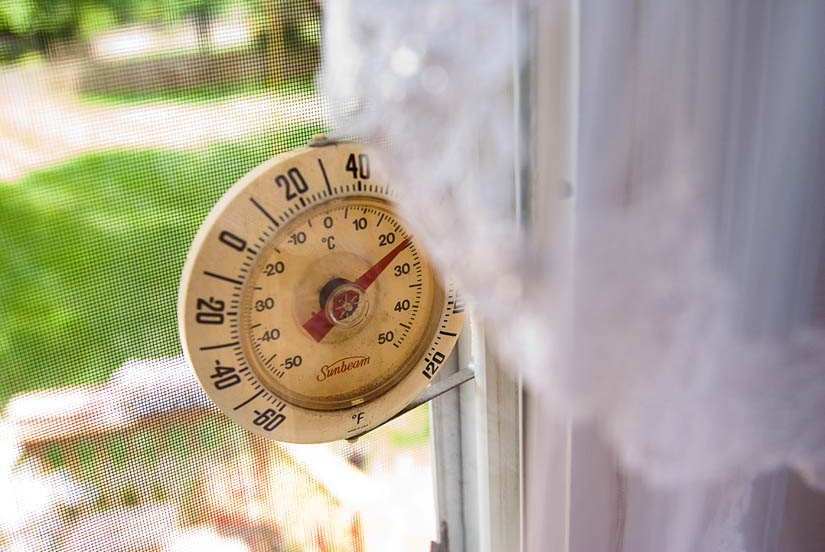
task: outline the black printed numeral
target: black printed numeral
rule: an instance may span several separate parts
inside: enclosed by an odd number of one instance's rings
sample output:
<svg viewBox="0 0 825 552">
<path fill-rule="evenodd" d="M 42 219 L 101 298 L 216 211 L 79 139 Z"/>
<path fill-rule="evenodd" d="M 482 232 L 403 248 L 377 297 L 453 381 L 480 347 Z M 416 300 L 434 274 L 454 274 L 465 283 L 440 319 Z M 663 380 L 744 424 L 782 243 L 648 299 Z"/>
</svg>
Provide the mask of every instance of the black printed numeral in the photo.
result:
<svg viewBox="0 0 825 552">
<path fill-rule="evenodd" d="M 445 359 L 445 355 L 438 351 L 433 354 L 432 359 L 427 362 L 427 366 L 422 372 L 427 379 L 431 379 L 435 374 Z"/>
<path fill-rule="evenodd" d="M 264 331 L 259 340 L 263 342 L 268 342 L 278 340 L 280 337 L 280 332 L 278 328 L 272 328 L 272 329 Z"/>
<path fill-rule="evenodd" d="M 222 231 L 219 237 L 219 240 L 226 245 L 237 251 L 242 251 L 246 248 L 247 242 L 242 238 L 228 231 Z"/>
<path fill-rule="evenodd" d="M 271 297 L 267 297 L 267 298 L 255 301 L 254 307 L 257 312 L 264 312 L 262 311 L 273 309 L 275 305 L 275 300 Z"/>
<path fill-rule="evenodd" d="M 285 189 L 286 200 L 291 201 L 300 195 L 308 191 L 308 186 L 304 178 L 296 167 L 288 170 L 286 175 L 279 175 L 275 178 L 275 182 L 278 187 Z"/>
<path fill-rule="evenodd" d="M 370 162 L 367 154 L 359 154 L 356 159 L 356 154 L 350 154 L 345 169 L 351 173 L 354 179 L 363 179 L 365 180 L 370 178 Z"/>
<path fill-rule="evenodd" d="M 216 365 L 214 368 L 214 373 L 210 375 L 217 390 L 222 390 L 240 383 L 240 376 L 235 372 L 235 368 L 230 366 L 221 366 L 216 360 Z"/>
<path fill-rule="evenodd" d="M 272 275 L 283 273 L 285 269 L 285 264 L 281 261 L 277 261 L 273 264 L 267 264 L 264 269 L 265 276 L 274 276 Z"/>
<path fill-rule="evenodd" d="M 224 316 L 223 312 L 225 307 L 224 301 L 209 297 L 208 299 L 198 298 L 197 301 L 197 312 L 195 317 L 197 322 L 201 324 L 214 324 L 216 325 L 223 324 L 224 320 Z"/>
<path fill-rule="evenodd" d="M 263 412 L 256 410 L 254 411 L 257 416 L 253 419 L 253 423 L 257 426 L 267 431 L 271 431 L 278 427 L 286 418 L 285 414 L 278 413 L 271 409 L 267 409 Z"/>
</svg>

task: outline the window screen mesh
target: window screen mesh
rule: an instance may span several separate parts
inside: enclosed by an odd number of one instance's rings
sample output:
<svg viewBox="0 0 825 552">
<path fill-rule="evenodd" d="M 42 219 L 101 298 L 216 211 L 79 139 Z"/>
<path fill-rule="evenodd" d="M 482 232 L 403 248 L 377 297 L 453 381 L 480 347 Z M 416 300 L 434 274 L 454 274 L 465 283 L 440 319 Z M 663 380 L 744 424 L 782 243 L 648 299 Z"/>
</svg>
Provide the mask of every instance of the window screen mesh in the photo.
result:
<svg viewBox="0 0 825 552">
<path fill-rule="evenodd" d="M 188 246 L 210 207 L 239 177 L 274 154 L 303 144 L 329 124 L 325 104 L 313 80 L 320 65 L 322 5 L 310 0 L 98 1 L 24 0 L 0 5 L 0 433 L 0 550 L 191 550 L 314 551 L 426 550 L 434 529 L 426 408 L 421 408 L 356 442 L 301 447 L 267 442 L 244 431 L 221 415 L 202 393 L 181 355 L 176 322 L 177 286 Z"/>
</svg>

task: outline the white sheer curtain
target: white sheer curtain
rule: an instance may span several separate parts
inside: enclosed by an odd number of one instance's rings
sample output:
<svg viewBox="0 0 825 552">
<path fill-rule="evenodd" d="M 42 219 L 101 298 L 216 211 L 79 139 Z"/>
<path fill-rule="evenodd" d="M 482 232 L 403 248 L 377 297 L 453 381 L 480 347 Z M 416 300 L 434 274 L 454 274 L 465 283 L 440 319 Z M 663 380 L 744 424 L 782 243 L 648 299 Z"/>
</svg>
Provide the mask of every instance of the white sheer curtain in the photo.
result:
<svg viewBox="0 0 825 552">
<path fill-rule="evenodd" d="M 604 513 L 607 526 L 620 528 L 611 539 L 617 550 L 821 550 L 825 543 L 823 502 L 784 468 L 788 466 L 822 489 L 825 454 L 825 336 L 821 326 L 822 248 L 825 229 L 825 73 L 816 53 L 824 48 L 825 4 L 765 1 L 743 3 L 601 2 L 581 3 L 576 221 L 576 286 L 564 354 L 580 393 L 578 402 L 589 403 L 598 437 L 620 461 L 614 471 L 597 464 L 573 480 L 573 519 L 598 492 L 587 485 L 587 478 L 630 471 L 606 486 L 618 497 Z M 572 522 L 571 549 L 587 550 L 594 533 L 585 523 Z M 573 468 L 594 450 L 585 429 L 573 437 Z M 788 515 L 792 509 L 807 511 L 813 524 Z"/>
<path fill-rule="evenodd" d="M 825 480 L 825 63 L 825 3 L 817 1 L 682 2 L 671 0 L 554 1 L 531 5 L 503 1 L 331 2 L 327 24 L 327 84 L 349 131 L 391 140 L 400 153 L 399 178 L 407 183 L 406 211 L 438 263 L 455 275 L 487 322 L 503 361 L 522 371 L 537 410 L 530 438 L 528 540 L 533 550 L 720 551 L 823 550 L 825 542 Z M 514 81 L 532 90 L 524 135 L 513 111 Z M 525 198 L 512 194 L 513 167 L 525 163 L 532 180 Z M 533 149 L 522 160 L 519 143 Z M 561 525 L 544 519 L 560 512 Z"/>
</svg>

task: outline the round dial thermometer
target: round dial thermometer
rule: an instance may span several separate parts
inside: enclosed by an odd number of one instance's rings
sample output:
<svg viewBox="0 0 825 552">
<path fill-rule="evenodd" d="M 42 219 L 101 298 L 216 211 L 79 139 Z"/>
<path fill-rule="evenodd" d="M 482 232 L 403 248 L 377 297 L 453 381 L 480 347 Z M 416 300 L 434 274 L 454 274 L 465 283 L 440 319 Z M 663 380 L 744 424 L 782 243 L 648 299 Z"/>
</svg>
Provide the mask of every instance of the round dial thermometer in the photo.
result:
<svg viewBox="0 0 825 552">
<path fill-rule="evenodd" d="M 372 168 L 369 152 L 358 142 L 339 142 L 289 152 L 263 163 L 234 185 L 213 208 L 193 242 L 183 273 L 179 297 L 179 322 L 184 349 L 204 389 L 221 410 L 244 427 L 263 436 L 295 443 L 322 442 L 358 435 L 381 424 L 409 403 L 432 379 L 454 345 L 463 321 L 463 308 L 453 288 L 442 284 L 394 209 L 392 186 Z"/>
</svg>

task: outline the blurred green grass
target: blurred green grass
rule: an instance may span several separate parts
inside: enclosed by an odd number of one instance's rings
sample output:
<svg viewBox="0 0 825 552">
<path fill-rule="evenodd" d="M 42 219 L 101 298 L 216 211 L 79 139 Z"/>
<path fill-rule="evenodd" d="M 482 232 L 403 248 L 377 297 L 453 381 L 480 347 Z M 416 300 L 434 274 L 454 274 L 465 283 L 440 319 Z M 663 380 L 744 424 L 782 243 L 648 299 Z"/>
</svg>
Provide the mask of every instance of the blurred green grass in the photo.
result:
<svg viewBox="0 0 825 552">
<path fill-rule="evenodd" d="M 130 358 L 156 358 L 180 353 L 176 319 L 177 286 L 188 247 L 205 215 L 219 198 L 238 178 L 277 152 L 304 145 L 312 134 L 325 130 L 317 126 L 300 126 L 278 136 L 259 136 L 244 142 L 220 144 L 192 153 L 151 150 L 124 150 L 89 153 L 49 169 L 31 173 L 14 183 L 0 182 L 0 406 L 19 391 L 107 380 L 112 371 Z"/>
<path fill-rule="evenodd" d="M 190 87 L 183 89 L 165 89 L 141 91 L 133 91 L 81 93 L 77 95 L 78 99 L 86 103 L 108 105 L 141 104 L 161 102 L 207 103 L 245 96 L 268 93 L 284 96 L 311 94 L 315 92 L 315 84 L 312 77 L 297 77 L 275 84 L 259 79 L 251 80 L 228 84 L 211 84 L 207 86 L 195 87 Z"/>
<path fill-rule="evenodd" d="M 401 447 L 408 447 L 429 444 L 430 429 L 429 424 L 429 403 L 424 403 L 412 412 L 400 418 L 397 424 L 392 423 L 385 426 L 385 434 L 388 439 L 393 445 Z"/>
</svg>

